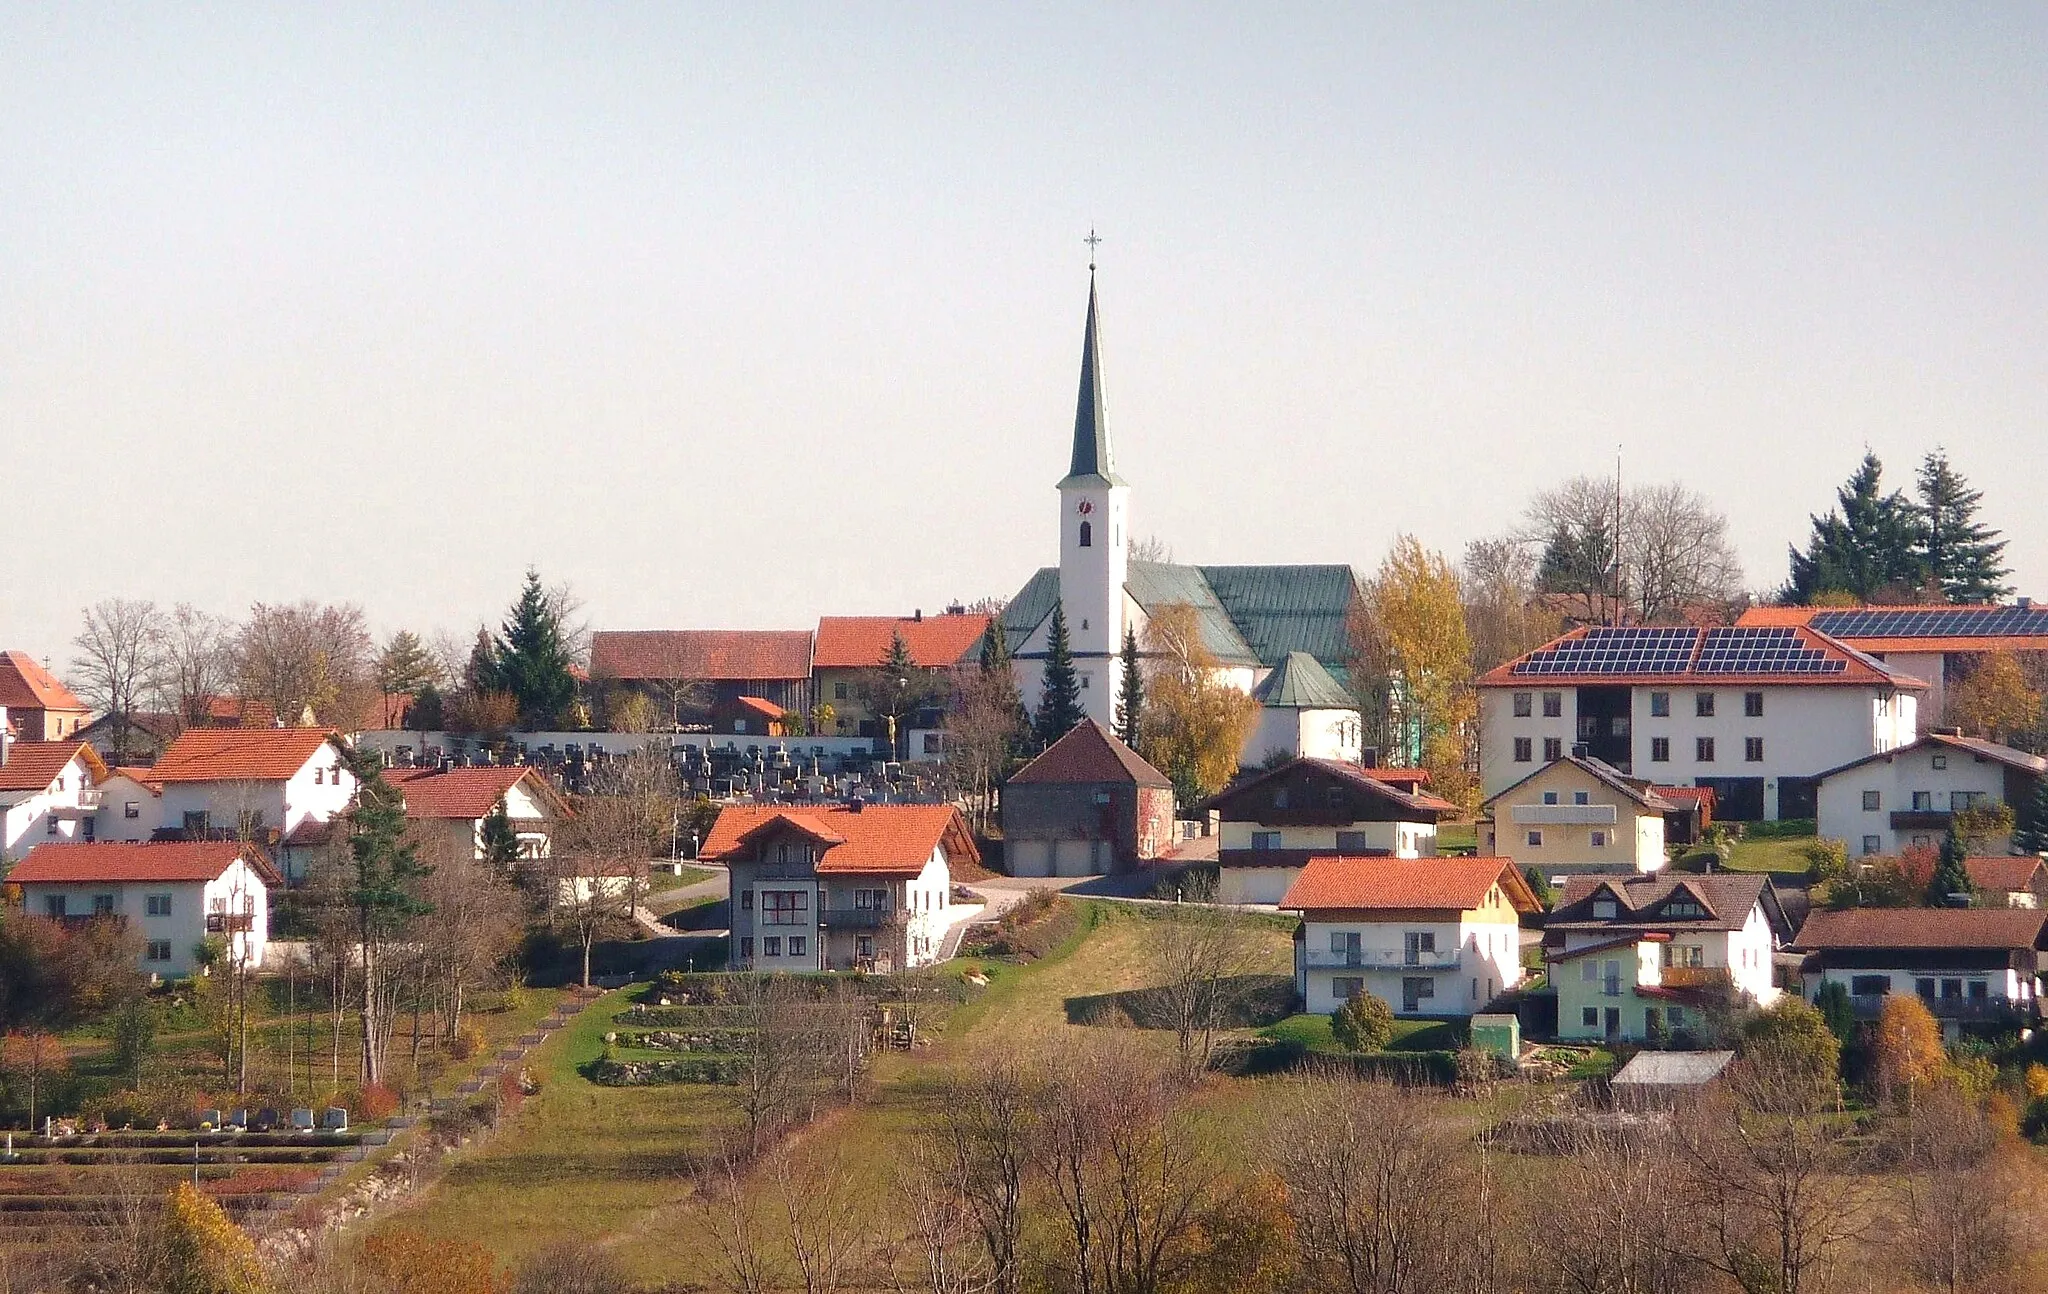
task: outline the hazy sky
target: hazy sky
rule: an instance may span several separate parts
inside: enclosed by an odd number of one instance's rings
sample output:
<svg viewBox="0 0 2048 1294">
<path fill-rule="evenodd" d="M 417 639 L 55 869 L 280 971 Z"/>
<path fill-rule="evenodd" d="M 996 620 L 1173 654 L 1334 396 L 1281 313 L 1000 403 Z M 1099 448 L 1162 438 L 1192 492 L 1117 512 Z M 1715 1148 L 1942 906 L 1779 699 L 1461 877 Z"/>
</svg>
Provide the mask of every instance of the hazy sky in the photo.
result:
<svg viewBox="0 0 2048 1294">
<path fill-rule="evenodd" d="M 809 626 L 820 613 L 898 613 L 1013 590 L 1057 553 L 1054 491 L 1070 440 L 1090 226 L 1099 226 L 1109 418 L 1140 534 L 1156 531 L 1184 561 L 1377 561 L 1400 530 L 1449 551 L 1508 526 L 1533 488 L 1609 467 L 1619 441 L 1631 479 L 1682 479 L 1725 506 L 1754 587 L 1782 581 L 1785 552 L 1869 444 L 1901 485 L 1925 450 L 1944 444 L 2010 538 L 2021 591 L 2048 596 L 2048 19 L 2042 6 L 1461 6 L 1103 10 L 884 6 L 412 7 L 9 6 L 0 27 L 0 643 L 64 661 L 81 606 L 117 593 L 237 612 L 253 600 L 356 599 L 379 628 L 462 629 L 503 610 L 528 563 L 577 588 L 595 626 Z"/>
</svg>

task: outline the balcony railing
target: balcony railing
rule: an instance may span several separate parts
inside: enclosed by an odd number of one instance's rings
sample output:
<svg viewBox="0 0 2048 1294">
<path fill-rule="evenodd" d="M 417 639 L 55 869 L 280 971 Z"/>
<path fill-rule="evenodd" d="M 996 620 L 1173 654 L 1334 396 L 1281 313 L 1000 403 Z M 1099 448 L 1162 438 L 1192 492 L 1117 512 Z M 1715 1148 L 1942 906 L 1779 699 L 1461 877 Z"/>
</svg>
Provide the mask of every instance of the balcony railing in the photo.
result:
<svg viewBox="0 0 2048 1294">
<path fill-rule="evenodd" d="M 889 924 L 895 913 L 892 909 L 862 908 L 828 908 L 819 910 L 819 923 L 821 927 L 843 929 L 876 929 Z"/>
<path fill-rule="evenodd" d="M 2000 997 L 1932 997 L 1920 996 L 1916 999 L 1937 1019 L 1952 1020 L 1996 1020 L 2027 1012 L 2031 1004 Z M 1851 996 L 1853 1012 L 1859 1018 L 1875 1018 L 1880 1013 L 1887 994 L 1864 994 Z"/>
<path fill-rule="evenodd" d="M 94 913 L 70 913 L 59 915 L 42 914 L 45 919 L 55 922 L 67 930 L 74 931 L 80 930 L 97 921 L 109 922 L 117 929 L 125 929 L 128 920 L 124 914 L 108 912 L 96 912 Z"/>
<path fill-rule="evenodd" d="M 209 913 L 206 917 L 206 931 L 211 934 L 245 932 L 253 929 L 253 914 L 245 913 Z"/>
<path fill-rule="evenodd" d="M 49 812 L 54 816 L 67 817 L 93 814 L 101 807 L 103 800 L 103 793 L 95 789 L 86 789 L 75 792 L 75 803 L 51 805 Z"/>
<path fill-rule="evenodd" d="M 1729 970 L 1724 967 L 1669 966 L 1661 968 L 1660 977 L 1662 986 L 1668 988 L 1695 988 L 1725 986 L 1732 982 Z"/>
<path fill-rule="evenodd" d="M 1523 804 L 1511 806 L 1511 818 L 1514 823 L 1528 825 L 1614 825 L 1618 820 L 1618 809 L 1611 805 L 1571 805 Z"/>
<path fill-rule="evenodd" d="M 1462 967 L 1462 956 L 1460 951 L 1407 953 L 1405 949 L 1362 949 L 1356 952 L 1309 951 L 1306 965 L 1313 969 L 1341 969 L 1403 971 L 1456 971 Z"/>
<path fill-rule="evenodd" d="M 1890 824 L 1893 830 L 1946 830 L 1950 825 L 1952 817 L 1950 811 L 1930 809 L 1892 811 L 1890 815 Z"/>
</svg>

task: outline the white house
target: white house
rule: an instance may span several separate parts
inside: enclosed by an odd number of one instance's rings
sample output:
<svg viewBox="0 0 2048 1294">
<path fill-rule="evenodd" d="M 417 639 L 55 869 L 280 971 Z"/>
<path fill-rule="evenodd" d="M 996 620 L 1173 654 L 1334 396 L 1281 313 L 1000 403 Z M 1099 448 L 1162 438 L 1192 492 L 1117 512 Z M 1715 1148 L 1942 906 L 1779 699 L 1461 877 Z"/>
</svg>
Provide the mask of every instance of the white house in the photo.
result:
<svg viewBox="0 0 2048 1294">
<path fill-rule="evenodd" d="M 1850 761 L 1909 744 L 1916 735 L 1916 698 L 1927 684 L 1804 627 L 1583 627 L 1491 671 L 1479 679 L 1482 795 L 1490 798 L 1574 750 L 1650 782 L 1711 787 L 1716 793 L 1716 817 L 1737 820 L 1814 817 L 1817 776 Z"/>
<path fill-rule="evenodd" d="M 1468 1017 L 1520 982 L 1519 917 L 1541 908 L 1513 861 L 1500 858 L 1441 858 L 1419 859 L 1317 857 L 1306 865 L 1280 902 L 1281 910 L 1301 913 L 1295 947 L 1296 988 L 1308 1012 L 1328 1013 L 1362 992 L 1381 998 L 1399 1015 Z"/>
<path fill-rule="evenodd" d="M 97 786 L 109 770 L 91 745 L 80 741 L 21 742 L 8 739 L 0 725 L 0 863 L 15 862 L 37 845 L 49 842 L 89 841 L 94 838 L 94 815 L 101 799 Z"/>
<path fill-rule="evenodd" d="M 229 958 L 254 969 L 261 967 L 267 946 L 269 889 L 281 882 L 261 848 L 240 841 L 192 841 L 136 844 L 117 842 L 40 845 L 15 867 L 8 880 L 21 887 L 28 915 L 70 922 L 107 918 L 122 922 L 142 940 L 140 968 L 147 973 L 169 977 L 188 976 L 199 967 L 199 946 L 210 937 L 224 940 Z"/>
<path fill-rule="evenodd" d="M 1435 856 L 1438 821 L 1456 811 L 1455 806 L 1424 791 L 1411 781 L 1400 786 L 1375 779 L 1374 770 L 1322 759 L 1300 758 L 1227 788 L 1200 806 L 1220 816 L 1218 902 L 1231 903 L 1278 903 L 1312 857 L 1325 856 L 1417 858 Z"/>
<path fill-rule="evenodd" d="M 1874 1016 L 1888 993 L 1914 994 L 1942 1021 L 1993 1018 L 2015 1011 L 2029 1017 L 2035 1013 L 2044 952 L 2048 952 L 2048 911 L 2007 907 L 1960 909 L 1880 909 L 1816 910 L 1808 916 L 1793 944 L 1805 956 L 1801 966 L 1802 988 L 1810 1001 L 1827 982 L 1842 985 L 1859 1015 Z"/>
<path fill-rule="evenodd" d="M 262 840 L 279 840 L 290 836 L 307 822 L 324 823 L 346 812 L 355 795 L 356 779 L 348 768 L 339 737 L 332 730 L 316 728 L 192 729 L 178 735 L 147 774 L 163 791 L 158 800 L 159 828 L 193 838 L 211 835 L 235 835 Z"/>
<path fill-rule="evenodd" d="M 516 766 L 490 766 L 466 768 L 389 768 L 382 775 L 403 797 L 406 815 L 419 829 L 436 832 L 457 850 L 467 849 L 473 859 L 484 857 L 484 823 L 502 803 L 518 843 L 521 858 L 541 859 L 551 855 L 553 834 L 559 823 L 572 815 L 567 801 L 535 768 Z"/>
<path fill-rule="evenodd" d="M 1572 878 L 1544 924 L 1544 950 L 1559 1003 L 1559 1038 L 1641 1040 L 1687 1027 L 1688 1017 L 1725 1000 L 1746 998 L 1766 1007 L 1777 998 L 1772 956 L 1790 930 L 1769 878 L 1757 875 L 1664 875 Z"/>
<path fill-rule="evenodd" d="M 162 786 L 154 781 L 150 769 L 128 766 L 113 767 L 98 785 L 99 803 L 94 815 L 93 838 L 99 841 L 137 843 L 149 840 L 162 822 L 161 806 Z"/>
<path fill-rule="evenodd" d="M 954 908 L 950 897 L 952 868 L 979 864 L 979 856 L 960 810 L 949 805 L 864 805 L 854 802 L 841 806 L 727 806 L 721 812 L 701 852 L 704 859 L 726 863 L 730 871 L 732 967 L 758 971 L 895 970 L 912 968 L 937 961 L 947 928 L 980 908 Z"/>
<path fill-rule="evenodd" d="M 1826 771 L 1820 776 L 1818 834 L 1845 841 L 1852 856 L 1895 855 L 1912 846 L 1937 846 L 1947 832 L 1953 813 L 1972 807 L 2009 804 L 2023 810 L 2031 804 L 2037 782 L 2048 773 L 2048 759 L 1985 740 L 1960 736 L 1954 728 L 1934 728 L 1917 740 L 1885 752 L 1865 756 Z M 1991 853 L 2004 849 L 2005 840 L 1988 840 L 1982 846 Z"/>
<path fill-rule="evenodd" d="M 1261 707 L 1259 720 L 1242 748 L 1240 763 L 1248 766 L 1262 764 L 1277 754 L 1314 757 L 1356 764 L 1362 756 L 1362 720 L 1355 700 L 1310 653 L 1292 650 L 1251 692 Z"/>
<path fill-rule="evenodd" d="M 1677 810 L 1646 781 L 1628 777 L 1599 760 L 1575 754 L 1549 763 L 1484 802 L 1477 827 L 1479 849 L 1484 853 L 1510 857 L 1523 866 L 1536 866 L 1548 877 L 1594 873 L 1656 872 L 1666 866 L 1665 815 Z"/>
</svg>

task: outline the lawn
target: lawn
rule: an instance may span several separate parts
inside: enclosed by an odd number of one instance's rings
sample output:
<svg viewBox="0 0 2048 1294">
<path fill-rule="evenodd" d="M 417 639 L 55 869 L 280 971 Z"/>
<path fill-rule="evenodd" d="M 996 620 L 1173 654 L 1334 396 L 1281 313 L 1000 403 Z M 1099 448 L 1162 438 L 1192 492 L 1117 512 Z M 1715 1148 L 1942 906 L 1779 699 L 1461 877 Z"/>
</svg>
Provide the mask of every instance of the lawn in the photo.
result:
<svg viewBox="0 0 2048 1294">
<path fill-rule="evenodd" d="M 1730 859 L 1726 865 L 1728 870 L 1744 872 L 1795 873 L 1803 875 L 1809 870 L 1809 862 L 1800 851 L 1816 839 L 1811 836 L 1798 837 L 1742 839 L 1732 843 Z"/>
<path fill-rule="evenodd" d="M 682 865 L 675 874 L 659 870 L 651 870 L 648 879 L 648 893 L 654 894 L 685 887 L 711 878 L 719 874 L 717 869 Z"/>
<path fill-rule="evenodd" d="M 1396 1018 L 1388 1051 L 1454 1050 L 1464 1044 L 1466 1027 L 1463 1021 L 1405 1018 Z M 1317 1051 L 1343 1051 L 1333 1039 L 1329 1016 L 1317 1014 L 1298 1014 L 1258 1031 L 1259 1036 L 1280 1041 L 1295 1042 Z"/>
<path fill-rule="evenodd" d="M 1477 826 L 1473 823 L 1445 823 L 1439 825 L 1436 839 L 1440 852 L 1477 852 Z"/>
</svg>

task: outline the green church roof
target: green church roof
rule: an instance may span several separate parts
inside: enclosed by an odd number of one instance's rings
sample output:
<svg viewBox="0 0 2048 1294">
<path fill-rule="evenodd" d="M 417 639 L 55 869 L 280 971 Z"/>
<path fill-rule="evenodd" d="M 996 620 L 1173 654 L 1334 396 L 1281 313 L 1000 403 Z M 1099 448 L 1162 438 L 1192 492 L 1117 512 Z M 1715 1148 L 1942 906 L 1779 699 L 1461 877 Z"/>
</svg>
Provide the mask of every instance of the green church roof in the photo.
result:
<svg viewBox="0 0 2048 1294">
<path fill-rule="evenodd" d="M 1357 703 L 1317 660 L 1306 652 L 1292 651 L 1287 654 L 1252 693 L 1253 698 L 1267 707 L 1301 709 L 1357 709 Z"/>
<path fill-rule="evenodd" d="M 1096 288 L 1091 266 L 1091 276 L 1070 471 L 1059 485 L 1120 486 L 1127 484 L 1115 472 L 1108 434 L 1099 360 L 1098 316 Z"/>
</svg>

